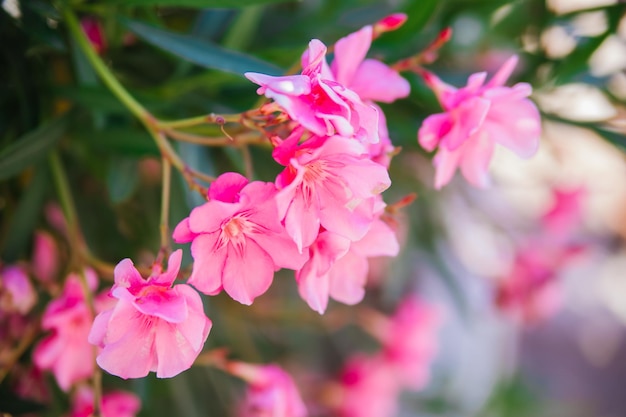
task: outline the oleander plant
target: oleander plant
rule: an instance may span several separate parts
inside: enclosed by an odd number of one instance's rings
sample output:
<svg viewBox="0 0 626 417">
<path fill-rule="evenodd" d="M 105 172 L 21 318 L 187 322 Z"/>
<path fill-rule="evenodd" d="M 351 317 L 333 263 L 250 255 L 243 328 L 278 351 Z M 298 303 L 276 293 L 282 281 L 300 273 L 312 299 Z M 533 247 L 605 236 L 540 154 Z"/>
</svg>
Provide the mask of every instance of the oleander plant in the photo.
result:
<svg viewBox="0 0 626 417">
<path fill-rule="evenodd" d="M 622 396 L 610 397 L 611 387 L 624 382 L 626 303 L 625 277 L 626 199 L 626 4 L 595 0 L 2 0 L 0 13 L 0 415 L 89 417 L 179 416 L 198 417 L 608 416 L 626 409 Z"/>
</svg>

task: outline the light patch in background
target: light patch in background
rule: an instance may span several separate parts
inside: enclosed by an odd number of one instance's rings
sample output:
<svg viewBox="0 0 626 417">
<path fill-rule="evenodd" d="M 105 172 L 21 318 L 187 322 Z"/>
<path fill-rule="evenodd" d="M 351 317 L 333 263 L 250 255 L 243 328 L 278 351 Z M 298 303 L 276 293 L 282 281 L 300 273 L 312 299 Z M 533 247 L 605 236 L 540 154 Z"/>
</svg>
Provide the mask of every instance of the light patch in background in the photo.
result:
<svg viewBox="0 0 626 417">
<path fill-rule="evenodd" d="M 597 77 L 604 77 L 620 71 L 626 68 L 626 42 L 618 36 L 611 35 L 596 49 L 590 58 L 589 61 L 590 70 L 591 74 Z"/>
<path fill-rule="evenodd" d="M 545 210 L 550 201 L 550 187 L 557 186 L 573 188 L 581 185 L 587 188 L 588 194 L 584 207 L 584 224 L 589 230 L 600 234 L 618 232 L 622 226 L 624 201 L 626 201 L 626 165 L 622 153 L 590 130 L 560 123 L 543 121 L 544 132 L 539 152 L 532 160 L 521 160 L 510 152 L 496 152 L 491 171 L 502 191 L 518 211 L 527 213 L 535 210 L 535 217 Z"/>
<path fill-rule="evenodd" d="M 15 19 L 20 19 L 22 15 L 21 12 L 20 5 L 18 0 L 4 0 L 2 3 L 2 8 L 11 16 Z"/>
<path fill-rule="evenodd" d="M 626 271 L 626 252 L 623 251 L 614 255 L 606 260 L 600 273 L 598 279 L 598 289 L 600 297 L 604 300 L 605 304 L 615 315 L 622 323 L 626 325 L 626 274 L 623 273 Z"/>
<path fill-rule="evenodd" d="M 481 38 L 484 32 L 483 24 L 479 18 L 471 15 L 463 15 L 454 21 L 452 25 L 454 36 L 451 41 L 458 45 L 467 47 L 476 44 Z"/>
<path fill-rule="evenodd" d="M 575 36 L 592 37 L 605 33 L 608 28 L 608 23 L 606 13 L 602 11 L 583 13 L 579 14 L 572 19 L 573 33 Z"/>
<path fill-rule="evenodd" d="M 617 4 L 619 0 L 547 0 L 547 5 L 550 10 L 557 14 L 564 14 L 576 11 L 589 9 Z"/>
<path fill-rule="evenodd" d="M 591 122 L 604 121 L 613 117 L 617 114 L 614 107 L 608 99 L 599 89 L 587 84 L 579 83 L 572 83 L 538 93 L 534 96 L 543 111 L 566 119 L 584 122 Z"/>
<path fill-rule="evenodd" d="M 549 58 L 556 59 L 562 58 L 570 54 L 575 48 L 577 44 L 576 39 L 570 34 L 567 31 L 563 26 L 556 25 L 548 28 L 541 34 L 540 42 L 541 46 L 545 53 Z"/>
</svg>

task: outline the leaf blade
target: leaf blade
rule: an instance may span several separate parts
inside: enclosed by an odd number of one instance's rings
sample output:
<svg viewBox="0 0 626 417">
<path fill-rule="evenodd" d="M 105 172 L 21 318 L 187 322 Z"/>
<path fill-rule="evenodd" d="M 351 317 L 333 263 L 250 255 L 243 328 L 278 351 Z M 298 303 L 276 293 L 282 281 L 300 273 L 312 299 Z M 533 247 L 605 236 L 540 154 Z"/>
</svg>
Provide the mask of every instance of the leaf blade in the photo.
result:
<svg viewBox="0 0 626 417">
<path fill-rule="evenodd" d="M 278 3 L 293 2 L 293 0 L 110 0 L 109 3 L 116 4 L 122 4 L 126 6 L 171 6 L 180 7 L 203 8 L 240 8 L 257 5 L 265 4 Z"/>
<path fill-rule="evenodd" d="M 215 69 L 239 75 L 249 71 L 259 72 L 271 75 L 281 75 L 284 71 L 276 66 L 240 52 L 229 50 L 195 37 L 176 33 L 161 29 L 136 21 L 124 19 L 124 24 L 134 33 L 149 43 L 179 57 L 206 68 Z"/>
</svg>

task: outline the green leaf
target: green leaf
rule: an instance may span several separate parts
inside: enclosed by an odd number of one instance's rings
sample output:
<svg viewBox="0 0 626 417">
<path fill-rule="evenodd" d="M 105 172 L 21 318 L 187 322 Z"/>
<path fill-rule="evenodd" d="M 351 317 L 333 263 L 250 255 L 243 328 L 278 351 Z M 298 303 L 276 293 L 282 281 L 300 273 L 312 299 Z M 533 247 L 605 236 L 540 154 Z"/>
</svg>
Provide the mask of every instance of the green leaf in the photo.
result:
<svg viewBox="0 0 626 417">
<path fill-rule="evenodd" d="M 106 2 L 113 4 L 122 4 L 126 6 L 167 6 L 182 7 L 205 8 L 239 8 L 256 5 L 275 3 L 284 3 L 293 0 L 109 0 Z"/>
<path fill-rule="evenodd" d="M 138 183 L 138 165 L 136 160 L 132 158 L 113 158 L 110 163 L 107 178 L 107 187 L 111 201 L 115 204 L 118 204 L 126 200 L 131 197 Z"/>
<path fill-rule="evenodd" d="M 9 178 L 21 172 L 26 168 L 39 162 L 56 143 L 67 130 L 69 116 L 67 112 L 66 114 L 41 125 L 35 130 L 27 134 L 2 150 L 0 153 L 0 180 Z"/>
<path fill-rule="evenodd" d="M 278 67 L 254 57 L 238 52 L 222 48 L 214 44 L 192 36 L 180 34 L 161 29 L 136 21 L 124 19 L 124 22 L 129 29 L 148 42 L 179 57 L 206 68 L 210 68 L 241 75 L 246 72 L 251 71 L 272 75 L 279 75 L 285 72 Z"/>
<path fill-rule="evenodd" d="M 117 153 L 129 156 L 139 157 L 144 156 L 160 156 L 159 150 L 153 140 L 145 130 L 119 127 L 109 127 L 101 131 L 85 131 L 80 133 L 81 137 L 84 136 L 85 143 L 91 145 L 95 148 L 100 150 Z"/>
</svg>

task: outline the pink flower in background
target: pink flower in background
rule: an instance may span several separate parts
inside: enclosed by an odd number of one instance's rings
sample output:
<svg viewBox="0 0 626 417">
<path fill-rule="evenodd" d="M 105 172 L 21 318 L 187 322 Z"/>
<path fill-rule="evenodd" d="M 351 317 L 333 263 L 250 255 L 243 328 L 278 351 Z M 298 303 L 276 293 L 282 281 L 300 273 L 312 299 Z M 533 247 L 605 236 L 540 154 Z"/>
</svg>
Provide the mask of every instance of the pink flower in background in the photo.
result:
<svg viewBox="0 0 626 417">
<path fill-rule="evenodd" d="M 33 353 L 33 361 L 39 369 L 52 371 L 61 389 L 67 391 L 77 382 L 88 379 L 93 373 L 94 368 L 93 357 L 93 347 L 88 343 L 87 339 L 93 318 L 86 303 L 79 276 L 71 273 L 67 278 L 61 295 L 50 302 L 45 311 L 41 323 L 42 329 L 53 331 L 50 335 L 44 338 L 36 347 Z M 94 291 L 97 286 L 97 278 L 94 272 L 90 270 L 84 270 L 90 290 Z"/>
<path fill-rule="evenodd" d="M 554 202 L 539 219 L 539 230 L 518 248 L 509 271 L 497 282 L 494 295 L 496 306 L 513 318 L 528 324 L 542 320 L 554 314 L 561 306 L 561 283 L 559 279 L 561 270 L 579 259 L 587 250 L 587 245 L 576 242 L 575 235 L 583 221 L 583 207 L 587 194 L 583 186 L 570 189 L 556 188 L 552 190 Z"/>
<path fill-rule="evenodd" d="M 83 17 L 80 22 L 81 27 L 91 44 L 98 54 L 102 54 L 106 51 L 108 44 L 104 32 L 102 25 L 99 20 L 93 17 Z"/>
<path fill-rule="evenodd" d="M 331 232 L 347 238 L 352 241 L 360 240 L 369 229 L 376 216 L 375 211 L 377 204 L 376 197 L 391 184 L 386 168 L 372 161 L 363 146 L 359 142 L 339 137 L 309 139 L 298 147 L 298 137 L 292 135 L 274 150 L 274 158 L 287 168 L 275 178 L 277 186 L 280 190 L 276 197 L 279 213 L 279 218 L 283 220 L 287 231 L 301 250 L 311 245 L 317 237 L 320 225 Z"/>
<path fill-rule="evenodd" d="M 274 100 L 281 106 L 290 117 L 315 134 L 321 136 L 329 136 L 338 135 L 349 138 L 355 137 L 365 142 L 378 143 L 378 113 L 375 108 L 363 102 L 359 95 L 334 79 L 325 60 L 326 46 L 318 40 L 314 39 L 309 43 L 309 47 L 302 57 L 302 74 L 296 75 L 275 77 L 257 73 L 245 73 L 246 78 L 261 86 L 256 92 Z"/>
<path fill-rule="evenodd" d="M 115 283 L 110 294 L 118 300 L 114 307 L 99 314 L 94 321 L 89 336 L 89 342 L 103 348 L 97 358 L 98 365 L 108 372 L 125 379 L 145 377 L 150 371 L 156 372 L 158 378 L 172 377 L 189 368 L 200 352 L 212 326 L 211 321 L 205 316 L 200 296 L 188 285 L 182 284 L 171 287 L 179 271 L 183 250 L 176 250 L 169 258 L 167 271 L 163 273 L 157 268 L 147 280 L 142 278 L 130 259 L 124 259 L 115 268 Z"/>
<path fill-rule="evenodd" d="M 20 266 L 5 266 L 0 271 L 0 309 L 4 312 L 15 312 L 24 315 L 30 311 L 37 301 L 37 294 L 34 289 L 24 268 Z"/>
<path fill-rule="evenodd" d="M 245 380 L 248 384 L 246 397 L 239 409 L 238 417 L 306 417 L 308 413 L 297 387 L 290 375 L 277 365 L 256 365 L 239 362 L 230 362 L 228 369 L 231 373 Z"/>
<path fill-rule="evenodd" d="M 138 413 L 141 407 L 140 399 L 135 395 L 131 393 L 122 391 L 105 392 L 102 398 L 101 409 L 101 417 L 135 417 Z M 73 397 L 72 408 L 68 417 L 89 417 L 93 415 L 94 409 L 94 397 L 92 389 L 87 386 L 82 386 L 78 388 Z"/>
<path fill-rule="evenodd" d="M 360 241 L 352 242 L 345 238 L 327 231 L 322 231 L 310 249 L 310 258 L 300 271 L 296 271 L 296 279 L 298 283 L 299 293 L 312 309 L 321 314 L 325 312 L 329 297 L 346 304 L 352 305 L 360 302 L 365 294 L 365 286 L 369 269 L 368 258 L 376 256 L 396 256 L 399 250 L 399 246 L 394 233 L 382 220 L 376 219 L 366 235 Z"/>
<path fill-rule="evenodd" d="M 397 376 L 392 369 L 380 355 L 369 357 L 361 355 L 356 355 L 349 359 L 341 372 L 340 381 L 341 390 L 338 398 L 337 415 L 341 417 L 391 417 L 395 415 L 399 396 L 401 391 Z"/>
<path fill-rule="evenodd" d="M 408 296 L 401 301 L 385 330 L 382 334 L 383 352 L 385 359 L 395 370 L 402 386 L 415 390 L 421 389 L 427 384 L 430 373 L 430 366 L 437 351 L 437 332 L 441 322 L 441 314 L 439 309 L 420 300 L 413 296 Z"/>
<path fill-rule="evenodd" d="M 235 173 L 225 173 L 212 183 L 209 190 L 210 201 L 194 209 L 176 228 L 173 234 L 174 239 L 179 243 L 192 241 L 191 250 L 194 259 L 193 272 L 188 282 L 204 293 L 211 295 L 219 293 L 223 289 L 234 299 L 244 304 L 251 304 L 256 297 L 264 293 L 270 286 L 275 272 L 281 268 L 299 269 L 308 257 L 300 253 L 280 222 L 276 200 L 277 191 L 274 184 L 257 181 L 249 183 L 245 177 Z"/>
<path fill-rule="evenodd" d="M 430 152 L 438 148 L 434 161 L 436 167 L 435 188 L 439 189 L 449 182 L 458 167 L 463 175 L 473 185 L 483 187 L 489 184 L 488 167 L 497 143 L 504 146 L 523 158 L 531 157 L 537 150 L 541 132 L 540 115 L 535 105 L 527 98 L 531 93 L 531 86 L 525 83 L 519 83 L 512 87 L 504 87 L 517 62 L 517 56 L 512 56 L 486 85 L 486 73 L 478 73 L 470 76 L 466 87 L 457 89 L 444 83 L 432 73 L 424 72 L 424 80 L 435 92 L 445 112 L 429 116 L 424 121 L 418 133 L 419 144 Z"/>
<path fill-rule="evenodd" d="M 60 255 L 53 237 L 48 232 L 38 231 L 34 233 L 32 264 L 34 276 L 42 282 L 52 282 L 59 272 L 60 268 Z"/>
</svg>

